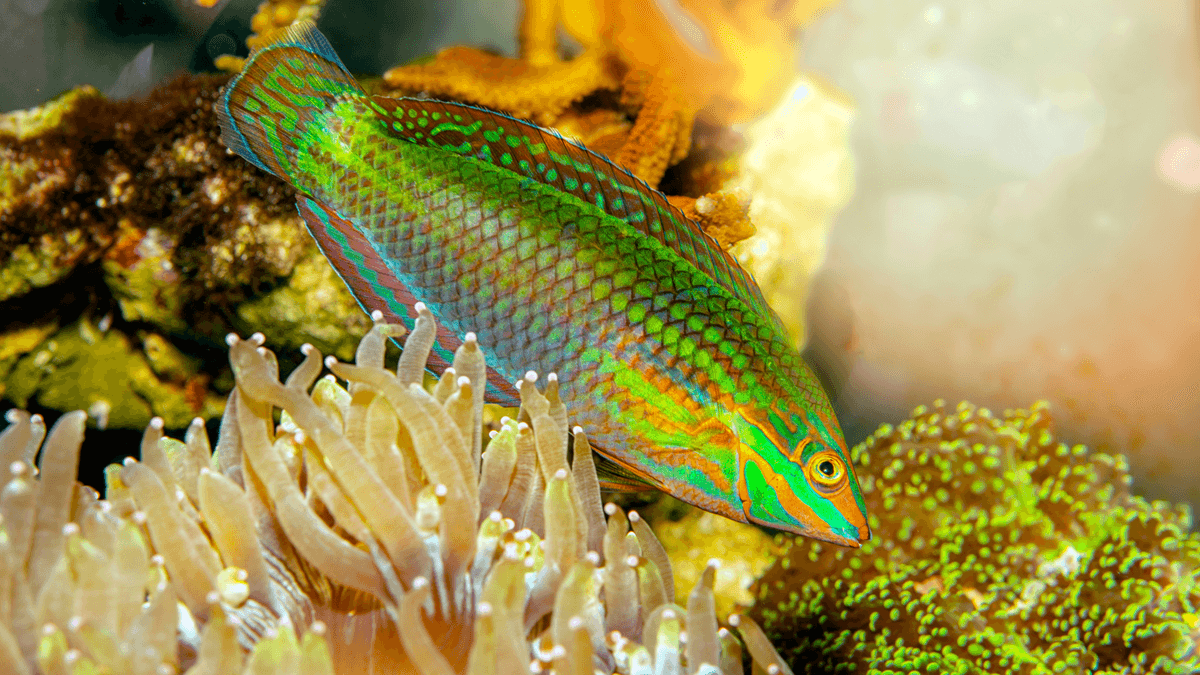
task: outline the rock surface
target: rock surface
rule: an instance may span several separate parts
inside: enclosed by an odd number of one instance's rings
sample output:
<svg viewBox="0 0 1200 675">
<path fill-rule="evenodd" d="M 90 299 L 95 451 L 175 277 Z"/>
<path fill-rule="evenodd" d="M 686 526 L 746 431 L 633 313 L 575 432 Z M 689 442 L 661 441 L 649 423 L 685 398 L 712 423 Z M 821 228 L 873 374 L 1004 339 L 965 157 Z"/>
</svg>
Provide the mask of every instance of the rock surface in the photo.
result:
<svg viewBox="0 0 1200 675">
<path fill-rule="evenodd" d="M 228 153 L 220 141 L 212 105 L 225 77 L 180 76 L 136 101 L 113 101 L 89 86 L 76 89 L 35 109 L 0 115 L 0 316 L 0 407 L 36 405 L 52 411 L 89 410 L 93 423 L 115 429 L 141 429 L 156 415 L 171 429 L 185 428 L 194 417 L 218 417 L 230 383 L 223 339 L 230 331 L 266 330 L 292 354 L 305 341 L 347 359 L 369 323 L 307 235 L 295 210 L 292 189 Z"/>
</svg>

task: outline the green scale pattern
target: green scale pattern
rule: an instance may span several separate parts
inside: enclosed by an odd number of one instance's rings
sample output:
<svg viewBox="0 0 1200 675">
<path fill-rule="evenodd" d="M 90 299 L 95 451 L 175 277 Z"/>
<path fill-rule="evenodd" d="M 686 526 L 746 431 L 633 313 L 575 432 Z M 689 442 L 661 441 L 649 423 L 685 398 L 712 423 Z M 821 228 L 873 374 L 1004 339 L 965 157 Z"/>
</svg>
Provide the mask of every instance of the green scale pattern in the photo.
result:
<svg viewBox="0 0 1200 675">
<path fill-rule="evenodd" d="M 758 315 L 672 250 L 653 239 L 634 235 L 628 223 L 574 197 L 508 171 L 441 149 L 391 142 L 373 109 L 359 100 L 342 101 L 334 112 L 342 124 L 328 127 L 335 136 L 312 144 L 312 165 L 332 168 L 304 187 L 364 233 L 395 275 L 455 333 L 474 331 L 500 360 L 493 366 L 509 381 L 521 376 L 520 366 L 560 374 L 569 411 L 618 460 L 645 462 L 647 456 L 663 459 L 653 472 L 662 482 L 714 494 L 713 471 L 721 475 L 727 510 L 738 508 L 730 487 L 736 480 L 737 460 L 726 448 L 712 447 L 703 462 L 683 455 L 698 450 L 695 429 L 703 420 L 679 401 L 683 392 L 703 405 L 771 405 L 790 392 L 778 382 L 782 367 L 769 368 L 790 351 L 772 321 Z M 655 374 L 668 373 L 671 388 L 649 385 Z"/>
</svg>

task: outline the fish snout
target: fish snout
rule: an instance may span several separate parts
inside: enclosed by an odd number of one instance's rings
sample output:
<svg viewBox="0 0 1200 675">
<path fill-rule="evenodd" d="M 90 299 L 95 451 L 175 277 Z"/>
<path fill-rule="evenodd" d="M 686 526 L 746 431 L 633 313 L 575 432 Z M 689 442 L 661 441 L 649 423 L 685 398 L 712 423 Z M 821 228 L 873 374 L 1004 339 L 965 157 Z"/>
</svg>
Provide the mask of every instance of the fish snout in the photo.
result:
<svg viewBox="0 0 1200 675">
<path fill-rule="evenodd" d="M 857 548 L 870 539 L 872 535 L 864 513 L 857 510 L 852 513 L 846 514 L 848 522 L 840 525 L 833 525 L 826 523 L 821 523 L 814 526 L 799 529 L 781 528 L 803 536 L 847 547 Z"/>
</svg>

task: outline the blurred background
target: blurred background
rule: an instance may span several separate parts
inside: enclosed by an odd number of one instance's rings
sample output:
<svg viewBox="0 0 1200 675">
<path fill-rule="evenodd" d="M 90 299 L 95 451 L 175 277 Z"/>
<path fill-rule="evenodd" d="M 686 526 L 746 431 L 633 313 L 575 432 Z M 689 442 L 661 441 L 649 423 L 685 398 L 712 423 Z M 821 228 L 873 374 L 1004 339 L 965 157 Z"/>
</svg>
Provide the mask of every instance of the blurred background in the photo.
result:
<svg viewBox="0 0 1200 675">
<path fill-rule="evenodd" d="M 220 0 L 208 8 L 191 0 L 1 0 L 0 9 L 0 111 L 32 107 L 79 84 L 90 84 L 108 93 L 128 65 L 137 76 L 131 84 L 152 84 L 180 71 L 214 71 L 213 58 L 225 53 L 246 56 L 245 42 L 259 0 Z M 520 0 L 335 0 L 325 5 L 318 23 L 353 72 L 373 74 L 451 44 L 485 45 L 510 56 L 516 52 L 515 28 L 520 13 Z M 138 54 L 153 44 L 153 53 L 148 67 L 136 61 Z"/>
<path fill-rule="evenodd" d="M 793 326 L 828 383 L 850 442 L 938 397 L 1003 409 L 1048 399 L 1062 439 L 1128 455 L 1141 494 L 1200 502 L 1200 118 L 1194 0 L 1049 0 L 1037 4 L 1018 0 L 842 0 L 804 28 L 795 57 L 802 77 L 772 112 L 738 128 L 752 144 L 743 161 L 757 192 L 759 235 L 738 249 L 782 315 L 798 317 Z M 207 71 L 218 54 L 242 54 L 256 0 L 230 0 L 208 8 L 189 1 L 0 0 L 0 111 L 30 107 L 84 82 L 120 98 L 135 95 L 180 70 Z M 318 23 L 352 71 L 370 75 L 448 45 L 467 44 L 515 54 L 516 0 L 425 2 L 330 0 Z M 687 26 L 687 9 L 674 1 L 658 0 L 657 9 Z"/>
<path fill-rule="evenodd" d="M 935 397 L 965 399 L 998 409 L 1049 399 L 1063 439 L 1129 455 L 1139 492 L 1196 504 L 1200 495 L 1200 133 L 1195 2 L 1078 1 L 1012 2 L 846 0 L 805 31 L 803 66 L 828 78 L 857 102 L 850 138 L 856 167 L 854 196 L 829 232 L 828 255 L 810 297 L 811 343 L 836 384 L 838 405 L 847 426 L 868 428 Z"/>
</svg>

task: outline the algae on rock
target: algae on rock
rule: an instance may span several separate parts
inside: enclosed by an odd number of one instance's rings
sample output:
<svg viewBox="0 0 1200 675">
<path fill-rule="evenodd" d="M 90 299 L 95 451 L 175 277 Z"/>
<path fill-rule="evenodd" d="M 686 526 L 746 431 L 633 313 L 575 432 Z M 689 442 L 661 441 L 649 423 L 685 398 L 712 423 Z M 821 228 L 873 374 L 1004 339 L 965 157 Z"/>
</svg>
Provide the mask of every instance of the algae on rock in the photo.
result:
<svg viewBox="0 0 1200 675">
<path fill-rule="evenodd" d="M 43 235 L 34 243 L 24 243 L 15 247 L 9 258 L 0 265 L 0 302 L 26 293 L 33 289 L 48 286 L 65 278 L 73 268 L 71 261 L 79 256 L 84 250 L 82 231 L 77 228 L 60 232 L 57 236 Z M 5 177 L 0 173 L 0 181 Z"/>
<path fill-rule="evenodd" d="M 262 330 L 280 336 L 280 346 L 297 350 L 306 342 L 321 346 L 324 351 L 346 360 L 352 357 L 355 347 L 370 326 L 370 322 L 323 255 L 318 252 L 315 247 L 309 246 L 305 256 L 297 262 L 285 283 L 261 296 L 241 304 L 237 309 L 239 319 L 247 325 L 261 326 Z"/>
<path fill-rule="evenodd" d="M 136 101 L 113 101 L 84 86 L 33 110 L 0 114 L 0 305 L 8 324 L 0 333 L 0 397 L 21 407 L 31 400 L 58 411 L 97 406 L 95 417 L 115 428 L 143 428 L 153 413 L 164 418 L 169 428 L 183 428 L 197 415 L 209 419 L 222 411 L 219 396 L 232 381 L 219 359 L 226 333 L 267 327 L 289 347 L 307 343 L 347 359 L 369 324 L 313 245 L 295 211 L 292 188 L 229 154 L 220 142 L 213 105 L 225 77 L 181 76 Z M 57 386 L 66 371 L 79 374 L 86 386 Z M 267 302 L 282 301 L 281 311 L 272 311 Z"/>
</svg>

